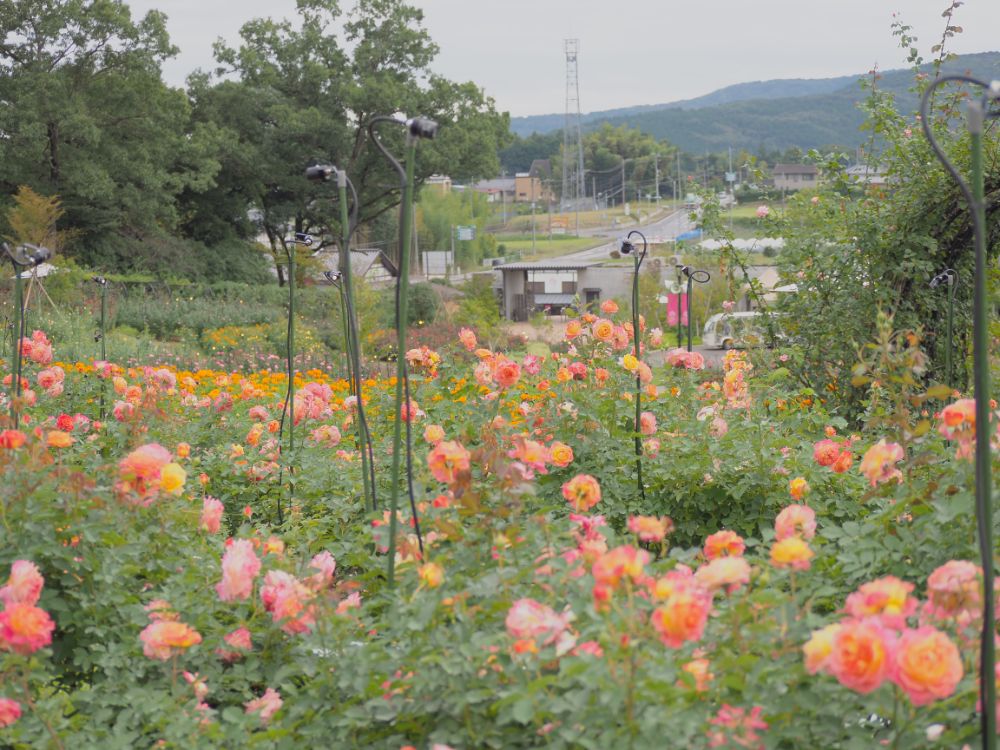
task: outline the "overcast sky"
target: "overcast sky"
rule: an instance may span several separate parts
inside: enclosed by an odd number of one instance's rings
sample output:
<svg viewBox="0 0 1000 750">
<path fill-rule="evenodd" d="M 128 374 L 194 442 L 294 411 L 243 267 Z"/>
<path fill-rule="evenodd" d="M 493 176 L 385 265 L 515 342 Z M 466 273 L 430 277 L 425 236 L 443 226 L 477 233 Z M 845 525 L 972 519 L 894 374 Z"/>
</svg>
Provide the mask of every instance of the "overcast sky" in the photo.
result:
<svg viewBox="0 0 1000 750">
<path fill-rule="evenodd" d="M 698 96 L 730 84 L 777 78 L 817 78 L 862 73 L 877 65 L 883 69 L 905 67 L 905 58 L 891 33 L 892 12 L 899 11 L 916 34 L 924 57 L 942 35 L 944 0 L 524 0 L 413 0 L 425 13 L 425 26 L 441 49 L 433 68 L 450 79 L 475 81 L 513 116 L 562 112 L 565 107 L 565 38 L 579 38 L 580 103 L 583 112 L 642 104 L 662 103 Z M 193 69 L 213 67 L 211 45 L 219 36 L 233 43 L 243 22 L 256 17 L 294 17 L 296 0 L 131 0 L 135 16 L 155 7 L 167 14 L 170 37 L 181 53 L 163 67 L 167 82 L 179 86 Z M 965 29 L 949 45 L 959 53 L 1000 50 L 1000 0 L 967 0 L 952 21 Z"/>
</svg>

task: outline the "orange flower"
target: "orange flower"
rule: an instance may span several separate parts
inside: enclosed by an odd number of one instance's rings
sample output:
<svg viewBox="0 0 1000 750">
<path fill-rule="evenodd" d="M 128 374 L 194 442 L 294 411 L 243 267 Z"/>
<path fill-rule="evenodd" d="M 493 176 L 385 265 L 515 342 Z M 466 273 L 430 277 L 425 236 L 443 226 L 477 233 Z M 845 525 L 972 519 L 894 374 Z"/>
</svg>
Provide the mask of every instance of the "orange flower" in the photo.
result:
<svg viewBox="0 0 1000 750">
<path fill-rule="evenodd" d="M 48 431 L 46 438 L 46 442 L 47 446 L 55 448 L 65 448 L 69 447 L 74 443 L 74 439 L 69 433 L 58 430 Z"/>
<path fill-rule="evenodd" d="M 834 623 L 812 633 L 811 639 L 803 647 L 806 671 L 813 675 L 826 668 L 826 662 L 833 648 L 834 637 L 842 625 Z"/>
<path fill-rule="evenodd" d="M 471 453 L 457 441 L 442 441 L 431 450 L 427 459 L 429 468 L 432 474 L 438 481 L 450 484 L 456 480 L 459 473 L 469 470 Z"/>
<path fill-rule="evenodd" d="M 444 577 L 444 570 L 442 566 L 433 562 L 428 562 L 418 567 L 418 575 L 423 584 L 430 588 L 435 588 L 441 585 Z"/>
<path fill-rule="evenodd" d="M 694 690 L 697 692 L 707 692 L 710 682 L 714 679 L 714 675 L 710 671 L 710 663 L 708 659 L 702 658 L 697 658 L 684 664 L 681 669 L 692 677 L 694 681 Z M 696 654 L 700 652 L 697 649 Z"/>
<path fill-rule="evenodd" d="M 16 449 L 22 447 L 25 443 L 28 437 L 24 433 L 19 430 L 11 429 L 0 431 L 0 448 L 7 449 Z"/>
<path fill-rule="evenodd" d="M 918 601 L 910 596 L 914 588 L 913 584 L 901 580 L 892 575 L 885 577 L 863 584 L 859 589 L 848 596 L 845 605 L 845 611 L 852 616 L 859 618 L 878 615 L 887 626 L 901 629 L 906 627 L 906 619 L 917 610 Z"/>
<path fill-rule="evenodd" d="M 615 314 L 619 311 L 619 307 L 617 303 L 612 299 L 607 299 L 602 302 L 600 309 L 603 313 L 611 315 Z"/>
<path fill-rule="evenodd" d="M 460 341 L 467 351 L 473 351 L 477 346 L 477 339 L 474 331 L 468 328 L 461 328 L 458 335 Z"/>
<path fill-rule="evenodd" d="M 571 447 L 559 441 L 554 441 L 549 448 L 550 459 L 553 464 L 558 467 L 563 468 L 569 465 L 574 460 L 574 454 Z"/>
<path fill-rule="evenodd" d="M 179 442 L 176 448 L 176 456 L 183 459 L 189 457 L 191 449 L 189 444 L 185 442 Z"/>
<path fill-rule="evenodd" d="M 845 620 L 833 635 L 832 645 L 826 664 L 827 670 L 845 686 L 860 693 L 867 694 L 879 687 L 890 675 L 894 656 L 895 642 L 892 636 L 878 620 Z"/>
<path fill-rule="evenodd" d="M 575 320 L 571 320 L 566 324 L 564 333 L 566 340 L 572 340 L 579 336 L 582 331 L 582 327 L 579 321 Z"/>
<path fill-rule="evenodd" d="M 771 563 L 778 568 L 789 568 L 797 570 L 808 570 L 810 566 L 810 561 L 814 554 L 805 541 L 796 535 L 775 542 L 771 549 Z"/>
<path fill-rule="evenodd" d="M 961 658 L 957 647 L 945 634 L 928 625 L 918 629 L 906 631 L 900 639 L 896 650 L 895 669 L 892 676 L 893 682 L 905 691 L 913 706 L 920 706 L 949 697 L 953 694 L 964 673 Z"/>
<path fill-rule="evenodd" d="M 601 491 L 598 481 L 590 475 L 580 474 L 562 485 L 562 495 L 577 512 L 585 512 L 601 501 Z"/>
<path fill-rule="evenodd" d="M 165 465 L 161 471 L 160 480 L 160 488 L 169 494 L 178 495 L 183 491 L 187 475 L 185 470 L 179 464 L 171 462 Z"/>
<path fill-rule="evenodd" d="M 647 516 L 631 516 L 628 520 L 628 529 L 631 533 L 636 534 L 640 541 L 651 542 L 662 542 L 673 529 L 673 523 L 669 517 L 660 518 Z"/>
<path fill-rule="evenodd" d="M 895 467 L 896 463 L 904 458 L 904 453 L 902 447 L 896 443 L 886 444 L 884 438 L 868 449 L 862 459 L 859 469 L 868 479 L 872 487 L 895 478 L 901 483 L 903 479 L 902 472 Z"/>
<path fill-rule="evenodd" d="M 157 620 L 148 625 L 140 634 L 140 640 L 144 643 L 143 652 L 148 658 L 166 661 L 175 655 L 188 648 L 201 642 L 201 635 L 188 625 L 179 621 L 169 620 Z"/>
<path fill-rule="evenodd" d="M 706 558 L 711 560 L 724 555 L 735 556 L 741 556 L 745 550 L 745 544 L 743 539 L 734 532 L 727 530 L 723 530 L 710 535 L 706 540 L 703 551 Z"/>
<path fill-rule="evenodd" d="M 806 540 L 811 539 L 815 536 L 816 530 L 815 512 L 807 506 L 795 504 L 786 507 L 780 512 L 775 521 L 776 539 L 780 541 L 793 536 L 799 536 Z"/>
<path fill-rule="evenodd" d="M 443 429 L 440 425 L 434 424 L 429 424 L 425 427 L 424 434 L 424 438 L 430 445 L 436 445 L 444 439 L 445 434 Z"/>
<path fill-rule="evenodd" d="M 614 326 L 612 322 L 606 319 L 598 319 L 593 324 L 591 329 L 594 337 L 596 339 L 603 342 L 609 342 L 613 335 Z"/>
<path fill-rule="evenodd" d="M 736 591 L 743 585 L 749 583 L 750 577 L 750 566 L 743 557 L 739 556 L 717 558 L 702 566 L 695 574 L 695 580 L 712 593 L 724 587 L 729 594 Z"/>
<path fill-rule="evenodd" d="M 628 578 L 634 583 L 638 583 L 642 579 L 645 565 L 650 559 L 649 553 L 644 550 L 627 545 L 623 545 L 615 548 L 602 555 L 592 566 L 592 574 L 597 584 L 616 589 L 623 578 Z"/>
<path fill-rule="evenodd" d="M 55 625 L 48 613 L 32 604 L 17 602 L 7 606 L 0 614 L 0 650 L 7 650 L 24 655 L 28 655 L 51 643 L 51 635 Z"/>
<path fill-rule="evenodd" d="M 797 501 L 801 501 L 809 489 L 809 485 L 803 477 L 796 477 L 789 482 L 789 491 L 792 498 Z"/>
<path fill-rule="evenodd" d="M 652 624 L 662 642 L 670 648 L 680 648 L 684 642 L 697 640 L 701 637 L 711 609 L 711 601 L 708 594 L 696 586 L 686 586 L 669 597 L 663 605 L 653 610 L 651 617 Z"/>
</svg>

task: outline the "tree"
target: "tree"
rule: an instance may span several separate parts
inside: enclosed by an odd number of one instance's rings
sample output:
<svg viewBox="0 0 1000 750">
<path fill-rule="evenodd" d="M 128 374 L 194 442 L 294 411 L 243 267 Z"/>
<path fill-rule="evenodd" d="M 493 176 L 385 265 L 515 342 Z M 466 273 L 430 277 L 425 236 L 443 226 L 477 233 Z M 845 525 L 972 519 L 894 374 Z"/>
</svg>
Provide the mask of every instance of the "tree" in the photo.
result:
<svg viewBox="0 0 1000 750">
<path fill-rule="evenodd" d="M 301 25 L 258 19 L 243 25 L 239 47 L 216 45 L 217 73 L 239 78 L 215 82 L 203 73 L 191 78 L 191 94 L 197 122 L 218 126 L 225 134 L 221 173 L 209 195 L 192 197 L 190 227 L 209 231 L 214 222 L 204 214 L 221 205 L 225 222 L 244 235 L 250 230 L 245 214 L 250 208 L 276 259 L 286 254 L 290 231 L 339 236 L 339 215 L 332 203 L 332 187 L 307 183 L 302 174 L 308 163 L 332 161 L 347 171 L 360 195 L 360 221 L 368 224 L 399 203 L 399 178 L 367 142 L 366 124 L 373 116 L 400 111 L 432 117 L 442 123 L 439 140 L 422 144 L 417 166 L 418 184 L 435 171 L 466 179 L 493 174 L 498 170 L 496 151 L 506 141 L 508 121 L 473 83 L 451 83 L 428 69 L 438 49 L 422 26 L 422 12 L 399 0 L 359 0 L 343 21 L 338 0 L 298 0 Z M 382 128 L 379 132 L 393 153 L 403 154 L 401 128 Z M 335 29 L 341 25 L 347 46 L 341 47 Z"/>
<path fill-rule="evenodd" d="M 122 244 L 175 226 L 175 197 L 181 189 L 207 186 L 217 166 L 200 131 L 188 131 L 189 111 L 183 92 L 165 86 L 160 77 L 160 63 L 176 51 L 169 43 L 163 14 L 154 11 L 135 22 L 122 0 L 25 0 L 0 4 L 0 100 L 8 104 L 0 109 L 0 156 L 5 166 L 0 188 L 7 196 L 24 184 L 44 195 L 62 195 L 65 225 L 80 233 L 73 252 L 86 263 L 104 256 L 111 264 L 128 254 Z"/>
</svg>

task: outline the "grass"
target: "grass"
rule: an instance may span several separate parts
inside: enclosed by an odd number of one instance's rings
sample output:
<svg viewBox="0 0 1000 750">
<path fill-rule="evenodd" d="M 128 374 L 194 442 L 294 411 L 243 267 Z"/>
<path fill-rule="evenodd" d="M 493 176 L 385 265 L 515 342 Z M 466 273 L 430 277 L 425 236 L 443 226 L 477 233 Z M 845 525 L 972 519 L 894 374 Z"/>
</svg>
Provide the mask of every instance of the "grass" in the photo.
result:
<svg viewBox="0 0 1000 750">
<path fill-rule="evenodd" d="M 498 243 L 505 245 L 508 251 L 518 251 L 524 260 L 536 260 L 549 258 L 588 249 L 606 243 L 607 239 L 603 237 L 580 237 L 568 235 L 555 235 L 551 240 L 545 235 L 540 234 L 536 236 L 534 253 L 532 249 L 532 240 L 530 235 L 497 235 Z"/>
<path fill-rule="evenodd" d="M 640 213 L 644 221 L 649 220 L 658 209 L 661 213 L 675 208 L 670 201 L 661 201 L 659 208 L 653 203 L 630 203 L 631 217 L 626 217 L 621 206 L 610 207 L 606 210 L 584 211 L 579 212 L 579 226 L 583 229 L 592 229 L 612 226 L 616 221 L 620 225 L 625 226 L 636 223 L 636 214 Z M 501 231 L 531 233 L 532 218 L 530 214 L 509 216 L 506 223 L 502 224 Z M 568 231 L 576 231 L 577 212 L 560 213 L 554 211 L 551 215 L 551 219 L 554 224 L 562 222 Z M 549 212 L 539 209 L 535 216 L 535 225 L 538 232 L 547 236 L 550 218 Z M 498 222 L 501 217 L 495 216 Z"/>
</svg>

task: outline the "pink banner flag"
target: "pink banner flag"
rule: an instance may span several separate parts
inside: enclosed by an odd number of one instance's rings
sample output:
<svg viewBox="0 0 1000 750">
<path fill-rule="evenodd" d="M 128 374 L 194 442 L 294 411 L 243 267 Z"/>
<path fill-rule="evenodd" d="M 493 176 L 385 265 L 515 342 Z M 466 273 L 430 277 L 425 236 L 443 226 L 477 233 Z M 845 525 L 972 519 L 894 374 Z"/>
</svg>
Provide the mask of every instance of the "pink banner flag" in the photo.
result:
<svg viewBox="0 0 1000 750">
<path fill-rule="evenodd" d="M 687 325 L 688 321 L 687 310 L 687 294 L 667 293 L 667 326 L 677 326 L 679 315 L 682 325 Z"/>
</svg>

